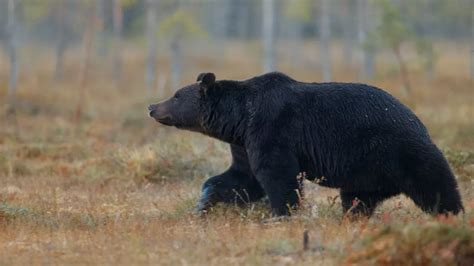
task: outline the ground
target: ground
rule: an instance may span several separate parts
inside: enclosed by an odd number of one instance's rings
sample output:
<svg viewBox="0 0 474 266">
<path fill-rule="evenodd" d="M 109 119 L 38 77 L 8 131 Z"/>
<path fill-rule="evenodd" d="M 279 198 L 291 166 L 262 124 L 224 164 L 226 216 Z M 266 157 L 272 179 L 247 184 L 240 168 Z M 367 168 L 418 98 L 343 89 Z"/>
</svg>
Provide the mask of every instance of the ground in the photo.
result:
<svg viewBox="0 0 474 266">
<path fill-rule="evenodd" d="M 419 68 L 411 68 L 413 88 L 410 96 L 403 95 L 398 75 L 382 63 L 380 74 L 370 83 L 386 89 L 410 106 L 427 126 L 434 140 L 445 153 L 458 178 L 466 213 L 457 217 L 432 217 L 422 212 L 407 198 L 400 196 L 385 202 L 371 219 L 352 221 L 343 217 L 337 190 L 323 188 L 307 182 L 304 207 L 287 221 L 269 221 L 268 209 L 263 202 L 242 209 L 234 206 L 219 206 L 204 218 L 192 213 L 205 178 L 224 170 L 230 161 L 227 145 L 197 134 L 166 128 L 146 117 L 146 105 L 157 100 L 135 83 L 142 80 L 142 61 L 134 53 L 126 54 L 124 67 L 127 74 L 119 84 L 110 82 L 111 77 L 90 71 L 80 118 L 75 115 L 79 89 L 73 73 L 79 68 L 72 58 L 66 65 L 69 75 L 55 84 L 47 67 L 31 67 L 23 72 L 16 101 L 16 116 L 12 115 L 9 107 L 2 102 L 0 138 L 0 264 L 93 264 L 158 263 L 166 265 L 220 265 L 224 263 L 235 265 L 275 264 L 324 265 L 381 263 L 450 264 L 472 265 L 474 261 L 474 114 L 474 93 L 468 75 L 467 59 L 456 49 L 450 50 L 445 46 L 441 50 L 436 77 L 430 82 Z M 238 55 L 219 65 L 194 57 L 189 58 L 190 70 L 185 75 L 185 83 L 193 81 L 197 73 L 219 68 L 218 76 L 234 79 L 249 77 L 259 73 L 258 64 L 239 60 L 238 50 L 233 51 Z M 302 72 L 289 68 L 280 69 L 301 80 L 312 81 L 314 75 L 312 71 Z M 333 75 L 340 81 L 355 80 L 354 72 L 342 70 Z M 0 81 L 6 80 L 7 66 L 0 64 Z M 309 238 L 307 250 L 303 246 L 303 237 L 306 231 Z M 235 73 L 235 65 L 245 65 L 244 72 Z M 0 87 L 1 100 L 5 99 L 6 87 Z"/>
</svg>

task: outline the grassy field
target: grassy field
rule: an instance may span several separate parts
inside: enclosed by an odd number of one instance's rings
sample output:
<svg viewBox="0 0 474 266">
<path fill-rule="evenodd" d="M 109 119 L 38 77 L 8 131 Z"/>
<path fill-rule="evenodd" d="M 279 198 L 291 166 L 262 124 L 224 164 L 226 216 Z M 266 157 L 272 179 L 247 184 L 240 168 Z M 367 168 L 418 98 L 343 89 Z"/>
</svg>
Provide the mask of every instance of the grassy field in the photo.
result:
<svg viewBox="0 0 474 266">
<path fill-rule="evenodd" d="M 67 58 L 64 81 L 51 81 L 52 63 L 47 54 L 31 53 L 32 63 L 24 61 L 15 103 L 15 116 L 6 101 L 7 64 L 0 63 L 0 97 L 2 101 L 0 138 L 0 265 L 69 264 L 250 265 L 456 265 L 474 265 L 474 91 L 468 73 L 467 47 L 439 46 L 440 55 L 434 80 L 426 79 L 421 69 L 411 62 L 412 95 L 404 95 L 395 67 L 382 57 L 379 63 L 379 73 L 370 83 L 386 89 L 409 105 L 427 126 L 434 140 L 445 153 L 458 178 L 466 213 L 457 217 L 434 217 L 424 214 L 406 197 L 400 196 L 383 203 L 371 219 L 351 221 L 343 217 L 337 190 L 323 188 L 311 183 L 306 184 L 306 196 L 303 208 L 288 220 L 268 223 L 269 213 L 264 202 L 242 208 L 231 206 L 217 206 L 207 217 L 198 217 L 192 212 L 200 193 L 200 186 L 207 177 L 225 170 L 230 160 L 227 145 L 200 135 L 160 126 L 146 116 L 146 105 L 159 99 L 147 95 L 143 85 L 143 57 L 133 50 L 124 54 L 124 74 L 120 82 L 113 81 L 111 74 L 103 69 L 99 59 L 91 64 L 84 90 L 84 99 L 79 101 L 78 63 L 72 54 Z M 218 78 L 246 78 L 260 72 L 258 62 L 246 61 L 238 55 L 245 52 L 235 48 L 230 57 L 220 63 L 194 56 L 188 56 L 183 84 L 193 82 L 198 72 L 215 71 Z M 282 70 L 300 80 L 317 81 L 320 77 L 311 66 L 303 65 L 299 68 L 282 66 Z M 350 67 L 335 63 L 335 81 L 355 81 L 356 73 Z M 160 71 L 166 72 L 166 57 L 160 60 Z M 309 239 L 308 248 L 302 247 L 305 231 Z M 82 111 L 81 118 L 76 116 L 78 103 Z M 173 90 L 167 87 L 167 95 Z"/>
</svg>

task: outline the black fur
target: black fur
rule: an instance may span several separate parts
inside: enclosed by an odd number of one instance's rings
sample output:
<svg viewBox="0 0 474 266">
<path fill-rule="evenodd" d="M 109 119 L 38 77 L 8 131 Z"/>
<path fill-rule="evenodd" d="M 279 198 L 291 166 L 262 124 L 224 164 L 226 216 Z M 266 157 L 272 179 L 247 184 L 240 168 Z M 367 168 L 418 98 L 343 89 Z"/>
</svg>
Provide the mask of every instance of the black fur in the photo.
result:
<svg viewBox="0 0 474 266">
<path fill-rule="evenodd" d="M 348 83 L 305 83 L 296 81 L 281 73 L 270 73 L 244 81 L 213 81 L 206 84 L 204 93 L 202 86 L 196 85 L 195 90 L 201 90 L 199 104 L 194 111 L 199 116 L 200 126 L 192 125 L 193 129 L 231 144 L 233 160 L 232 166 L 225 173 L 211 178 L 204 184 L 199 209 L 203 210 L 218 202 L 254 201 L 268 194 L 273 213 L 277 215 L 288 215 L 293 207 L 297 206 L 299 201 L 297 175 L 304 171 L 308 179 L 318 179 L 319 184 L 327 187 L 340 188 L 343 210 L 356 214 L 370 215 L 378 204 L 388 198 L 404 192 L 424 211 L 436 213 L 459 213 L 463 208 L 455 179 L 444 156 L 432 142 L 426 129 L 414 113 L 385 91 L 368 85 Z M 353 205 L 355 198 L 360 201 L 358 205 Z"/>
</svg>

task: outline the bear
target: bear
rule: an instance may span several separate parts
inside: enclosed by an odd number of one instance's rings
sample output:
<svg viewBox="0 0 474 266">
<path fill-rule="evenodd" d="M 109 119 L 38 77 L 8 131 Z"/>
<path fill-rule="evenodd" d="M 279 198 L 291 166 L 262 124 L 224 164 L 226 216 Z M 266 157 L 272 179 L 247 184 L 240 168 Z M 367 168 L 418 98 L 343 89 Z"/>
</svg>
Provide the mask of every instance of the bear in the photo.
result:
<svg viewBox="0 0 474 266">
<path fill-rule="evenodd" d="M 444 156 L 431 139 L 426 127 L 409 108 L 385 91 L 373 86 L 355 83 L 307 83 L 298 81 L 282 73 L 272 72 L 241 81 L 231 80 L 217 80 L 214 73 L 202 73 L 198 75 L 197 82 L 179 89 L 171 99 L 148 106 L 149 116 L 164 125 L 201 133 L 228 143 L 232 157 L 232 164 L 224 173 L 211 177 L 203 184 L 201 197 L 197 205 L 198 212 L 205 212 L 218 203 L 247 203 L 259 200 L 266 195 L 270 203 L 272 214 L 276 216 L 288 216 L 300 203 L 301 187 L 296 177 L 304 173 L 305 178 L 316 182 L 322 186 L 339 189 L 344 213 L 354 215 L 371 216 L 377 206 L 386 199 L 401 194 L 408 196 L 423 211 L 435 214 L 456 214 L 464 210 L 456 180 Z"/>
</svg>

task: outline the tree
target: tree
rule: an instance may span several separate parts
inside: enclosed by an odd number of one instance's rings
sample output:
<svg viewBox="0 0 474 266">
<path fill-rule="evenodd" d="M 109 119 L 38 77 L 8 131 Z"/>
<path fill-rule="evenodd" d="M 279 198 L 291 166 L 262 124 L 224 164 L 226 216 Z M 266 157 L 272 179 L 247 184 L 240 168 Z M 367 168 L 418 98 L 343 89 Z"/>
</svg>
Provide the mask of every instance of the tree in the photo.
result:
<svg viewBox="0 0 474 266">
<path fill-rule="evenodd" d="M 370 13 L 368 0 L 357 0 L 357 39 L 359 47 L 359 52 L 358 59 L 359 63 L 362 67 L 359 73 L 359 80 L 365 80 L 373 77 L 374 70 L 374 57 L 375 47 L 373 43 L 369 40 L 369 34 L 372 30 L 372 23 L 373 17 Z"/>
<path fill-rule="evenodd" d="M 289 36 L 291 40 L 290 57 L 291 64 L 293 69 L 301 68 L 301 52 L 300 46 L 304 37 L 303 34 L 303 25 L 312 21 L 311 12 L 312 0 L 290 0 L 284 2 L 284 14 L 288 21 L 283 25 L 286 25 L 288 30 Z"/>
<path fill-rule="evenodd" d="M 121 77 L 122 60 L 121 55 L 122 49 L 123 27 L 123 10 L 131 5 L 135 4 L 136 0 L 113 0 L 113 14 L 112 18 L 113 36 L 113 58 L 114 76 L 116 81 L 119 81 Z"/>
<path fill-rule="evenodd" d="M 62 79 L 63 69 L 63 57 L 66 47 L 66 40 L 65 36 L 66 32 L 66 25 L 65 27 L 66 19 L 66 6 L 67 1 L 58 1 L 55 14 L 57 26 L 58 26 L 56 38 L 55 49 L 55 57 L 54 76 L 54 80 L 58 80 Z"/>
<path fill-rule="evenodd" d="M 276 42 L 275 33 L 275 9 L 274 0 L 263 0 L 263 21 L 262 25 L 263 45 L 263 68 L 264 72 L 270 72 L 275 70 L 275 40 Z"/>
<path fill-rule="evenodd" d="M 84 23 L 85 27 L 82 38 L 82 54 L 80 68 L 78 78 L 79 76 L 78 85 L 79 85 L 78 92 L 79 93 L 76 107 L 75 118 L 74 117 L 77 126 L 82 117 L 82 112 L 85 100 L 86 86 L 88 75 L 90 56 L 90 54 L 94 32 L 97 25 L 97 18 L 96 7 L 99 0 L 95 0 L 93 1 L 85 1 L 81 3 L 84 5 L 84 10 L 85 14 L 84 19 L 85 19 Z"/>
<path fill-rule="evenodd" d="M 207 34 L 204 29 L 195 18 L 193 12 L 185 6 L 183 2 L 179 2 L 174 8 L 174 12 L 161 21 L 160 26 L 159 33 L 167 38 L 170 42 L 170 47 L 171 53 L 170 57 L 171 77 L 171 86 L 174 88 L 178 88 L 180 84 L 182 69 L 181 65 L 182 59 L 182 49 L 181 44 L 189 38 L 199 37 Z"/>
<path fill-rule="evenodd" d="M 147 64 L 145 77 L 147 90 L 149 95 L 151 95 L 153 88 L 155 84 L 156 74 L 157 47 L 157 40 L 156 36 L 157 28 L 156 0 L 146 0 L 146 31 L 148 46 Z"/>
<path fill-rule="evenodd" d="M 342 2 L 340 7 L 342 20 L 343 50 L 343 55 L 344 61 L 349 67 L 353 67 L 353 61 L 354 49 L 357 45 L 354 40 L 355 31 L 354 22 L 355 22 L 353 14 L 353 0 L 346 0 Z"/>
<path fill-rule="evenodd" d="M 320 17 L 319 31 L 320 43 L 321 43 L 320 48 L 321 66 L 323 81 L 327 82 L 331 81 L 332 77 L 331 64 L 331 57 L 330 44 L 331 39 L 330 16 L 330 4 L 329 0 L 321 0 Z"/>
<path fill-rule="evenodd" d="M 18 71 L 17 48 L 17 42 L 16 29 L 17 25 L 16 16 L 16 0 L 8 0 L 8 14 L 7 23 L 8 45 L 8 51 L 10 67 L 10 76 L 8 90 L 8 98 L 13 99 L 17 87 Z"/>
<path fill-rule="evenodd" d="M 411 34 L 409 30 L 403 22 L 401 15 L 400 9 L 391 4 L 388 0 L 380 0 L 379 3 L 381 10 L 381 21 L 374 33 L 375 37 L 380 43 L 380 44 L 391 49 L 395 56 L 398 63 L 400 73 L 406 94 L 410 94 L 411 90 L 411 86 L 408 74 L 407 66 L 402 55 L 401 47 L 403 43 L 411 38 Z"/>
<path fill-rule="evenodd" d="M 471 58 L 470 62 L 471 66 L 471 83 L 474 83 L 474 1 L 472 1 L 470 2 L 471 14 L 471 39 L 470 52 Z"/>
</svg>

